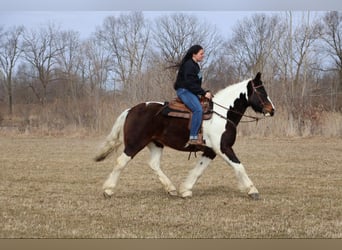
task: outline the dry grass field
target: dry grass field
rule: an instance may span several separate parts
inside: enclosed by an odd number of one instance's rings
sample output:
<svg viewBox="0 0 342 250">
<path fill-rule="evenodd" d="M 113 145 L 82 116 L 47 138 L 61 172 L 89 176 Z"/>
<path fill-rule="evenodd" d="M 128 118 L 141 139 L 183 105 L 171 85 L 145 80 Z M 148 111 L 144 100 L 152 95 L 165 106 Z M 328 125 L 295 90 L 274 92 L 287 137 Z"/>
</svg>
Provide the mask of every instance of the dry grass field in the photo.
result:
<svg viewBox="0 0 342 250">
<path fill-rule="evenodd" d="M 244 164 L 251 179 L 259 190 L 261 197 L 260 201 L 253 201 L 239 191 L 233 170 L 219 158 L 215 159 L 194 188 L 192 199 L 171 198 L 164 191 L 159 181 L 147 164 L 148 151 L 144 150 L 134 159 L 122 173 L 116 192 L 111 199 L 105 200 L 102 195 L 102 185 L 112 168 L 115 157 L 111 157 L 100 163 L 92 162 L 93 153 L 104 138 L 54 138 L 0 137 L 0 238 L 292 238 L 342 238 L 342 139 L 311 138 L 305 139 L 262 139 L 238 138 L 235 148 L 236 153 Z M 188 154 L 166 149 L 163 158 L 163 170 L 178 187 L 197 160 L 194 156 L 188 161 Z"/>
</svg>

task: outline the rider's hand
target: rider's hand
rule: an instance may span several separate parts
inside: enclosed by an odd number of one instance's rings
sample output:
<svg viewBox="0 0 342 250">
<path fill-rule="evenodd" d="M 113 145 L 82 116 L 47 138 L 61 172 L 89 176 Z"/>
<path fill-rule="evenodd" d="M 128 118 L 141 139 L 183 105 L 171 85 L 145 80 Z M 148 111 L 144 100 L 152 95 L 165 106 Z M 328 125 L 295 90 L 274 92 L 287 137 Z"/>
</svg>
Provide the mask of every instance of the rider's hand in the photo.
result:
<svg viewBox="0 0 342 250">
<path fill-rule="evenodd" d="M 205 97 L 208 99 L 212 99 L 212 96 L 211 92 L 206 92 Z"/>
</svg>

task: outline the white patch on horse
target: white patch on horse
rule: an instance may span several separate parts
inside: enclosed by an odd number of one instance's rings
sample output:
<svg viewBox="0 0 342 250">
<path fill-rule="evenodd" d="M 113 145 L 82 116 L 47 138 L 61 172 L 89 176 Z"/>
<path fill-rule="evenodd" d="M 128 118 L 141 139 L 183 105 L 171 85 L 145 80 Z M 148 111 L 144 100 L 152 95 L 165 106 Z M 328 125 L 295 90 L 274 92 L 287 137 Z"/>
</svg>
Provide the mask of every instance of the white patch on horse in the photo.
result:
<svg viewBox="0 0 342 250">
<path fill-rule="evenodd" d="M 196 165 L 189 173 L 186 179 L 181 185 L 179 189 L 179 191 L 180 193 L 183 198 L 192 196 L 192 191 L 191 191 L 194 185 L 201 176 L 212 160 L 210 158 L 202 156 L 201 158 Z"/>
<path fill-rule="evenodd" d="M 122 153 L 117 159 L 117 165 L 116 165 L 103 185 L 104 193 L 106 197 L 106 195 L 110 197 L 114 193 L 113 190 L 116 187 L 119 176 L 122 170 L 132 158 L 128 156 L 124 153 Z"/>
<path fill-rule="evenodd" d="M 224 155 L 221 156 L 229 163 L 229 165 L 233 168 L 238 181 L 238 185 L 239 189 L 243 192 L 247 192 L 249 195 L 254 194 L 258 194 L 258 190 L 256 188 L 253 183 L 248 176 L 244 167 L 242 163 L 234 163 L 233 161 L 229 160 L 229 158 Z"/>
<path fill-rule="evenodd" d="M 157 104 L 164 105 L 164 103 L 163 102 L 153 101 L 147 101 L 149 102 L 145 102 L 146 106 L 150 105 L 151 104 Z"/>
<path fill-rule="evenodd" d="M 268 95 L 267 98 L 271 104 L 273 109 L 275 110 L 275 107 L 273 103 L 269 97 Z"/>
<path fill-rule="evenodd" d="M 213 101 L 223 106 L 228 108 L 234 105 L 235 100 L 239 98 L 241 93 L 246 95 L 246 99 L 247 97 L 247 86 L 248 82 L 252 79 L 249 79 L 236 84 L 231 85 L 221 90 L 214 96 Z M 227 111 L 221 107 L 214 105 L 214 110 L 220 114 L 225 116 Z"/>
<path fill-rule="evenodd" d="M 159 147 L 158 147 L 153 143 L 151 143 L 147 146 L 150 151 L 151 155 L 151 156 L 149 164 L 151 168 L 157 175 L 159 179 L 163 185 L 166 191 L 171 195 L 177 195 L 176 187 L 175 187 L 171 181 L 164 173 L 161 169 L 160 165 L 161 155 L 162 157 L 163 148 Z"/>
<path fill-rule="evenodd" d="M 212 147 L 216 152 L 220 152 L 220 145 L 222 133 L 225 131 L 226 120 L 214 114 L 211 120 L 203 121 L 203 135 L 206 140 L 206 144 L 210 147 Z M 221 90 L 214 96 L 213 100 L 214 102 L 227 108 L 233 107 L 235 101 L 239 98 L 241 94 L 245 94 L 247 99 L 247 85 L 250 79 L 229 86 Z M 224 117 L 228 116 L 227 115 L 227 109 L 214 104 L 214 112 L 216 112 Z"/>
</svg>

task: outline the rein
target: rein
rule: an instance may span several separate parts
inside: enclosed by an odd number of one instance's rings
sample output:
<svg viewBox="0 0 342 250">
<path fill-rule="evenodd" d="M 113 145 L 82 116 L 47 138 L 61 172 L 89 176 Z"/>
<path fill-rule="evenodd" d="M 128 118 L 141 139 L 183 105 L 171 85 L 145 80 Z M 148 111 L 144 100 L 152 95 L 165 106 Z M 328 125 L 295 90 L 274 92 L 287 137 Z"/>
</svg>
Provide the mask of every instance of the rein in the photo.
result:
<svg viewBox="0 0 342 250">
<path fill-rule="evenodd" d="M 214 104 L 228 111 L 230 111 L 234 113 L 238 114 L 245 117 L 253 119 L 254 120 L 246 121 L 240 121 L 243 122 L 252 122 L 257 121 L 262 119 L 266 119 L 264 117 L 260 117 L 248 115 L 244 114 L 240 112 L 234 111 L 236 110 L 231 110 L 228 108 L 213 101 Z M 227 119 L 226 117 L 220 114 L 215 111 L 212 111 L 216 114 L 221 117 L 225 119 Z"/>
<path fill-rule="evenodd" d="M 260 117 L 248 115 L 244 114 L 240 112 L 234 111 L 236 110 L 231 110 L 228 108 L 220 104 L 213 101 L 212 100 L 213 104 L 214 104 L 226 110 L 240 115 L 247 118 L 250 118 L 251 120 L 244 121 L 240 121 L 240 122 L 245 123 L 252 122 L 256 122 L 256 123 L 260 120 L 265 119 L 264 117 Z M 219 116 L 219 117 L 228 121 L 236 127 L 236 124 L 232 121 L 226 117 L 217 112 L 213 110 L 213 114 L 214 113 Z"/>
</svg>

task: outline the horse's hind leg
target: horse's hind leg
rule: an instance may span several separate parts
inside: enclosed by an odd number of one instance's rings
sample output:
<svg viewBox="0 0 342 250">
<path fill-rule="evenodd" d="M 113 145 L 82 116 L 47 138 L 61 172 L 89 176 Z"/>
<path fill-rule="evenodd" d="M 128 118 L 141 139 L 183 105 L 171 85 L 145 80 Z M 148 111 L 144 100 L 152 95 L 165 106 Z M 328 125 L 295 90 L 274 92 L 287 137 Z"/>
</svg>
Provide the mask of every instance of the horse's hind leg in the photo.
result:
<svg viewBox="0 0 342 250">
<path fill-rule="evenodd" d="M 110 198 L 113 194 L 114 193 L 113 189 L 114 189 L 116 185 L 120 174 L 122 170 L 132 158 L 128 156 L 124 153 L 122 153 L 117 159 L 117 163 L 113 170 L 103 185 L 104 194 L 105 198 Z"/>
<path fill-rule="evenodd" d="M 176 188 L 170 180 L 163 172 L 160 167 L 160 162 L 162 154 L 163 148 L 159 147 L 153 143 L 147 144 L 151 154 L 151 158 L 149 164 L 153 171 L 157 174 L 159 179 L 163 185 L 166 191 L 172 196 L 176 196 L 177 194 Z"/>
</svg>

